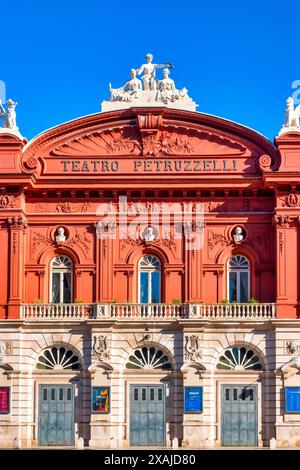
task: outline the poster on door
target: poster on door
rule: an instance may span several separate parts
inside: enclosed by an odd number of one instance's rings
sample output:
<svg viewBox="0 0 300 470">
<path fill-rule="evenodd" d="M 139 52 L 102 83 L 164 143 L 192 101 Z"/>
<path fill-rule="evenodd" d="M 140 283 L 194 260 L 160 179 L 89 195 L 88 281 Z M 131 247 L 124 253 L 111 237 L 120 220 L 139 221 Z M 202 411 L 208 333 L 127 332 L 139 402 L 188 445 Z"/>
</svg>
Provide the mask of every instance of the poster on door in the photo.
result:
<svg viewBox="0 0 300 470">
<path fill-rule="evenodd" d="M 96 386 L 97 387 L 92 387 L 92 412 L 99 413 L 109 413 L 110 409 L 110 387 Z"/>
<path fill-rule="evenodd" d="M 10 404 L 9 403 L 10 387 L 0 387 L 0 413 L 5 414 L 5 413 L 9 413 L 10 409 L 9 411 Z"/>
</svg>

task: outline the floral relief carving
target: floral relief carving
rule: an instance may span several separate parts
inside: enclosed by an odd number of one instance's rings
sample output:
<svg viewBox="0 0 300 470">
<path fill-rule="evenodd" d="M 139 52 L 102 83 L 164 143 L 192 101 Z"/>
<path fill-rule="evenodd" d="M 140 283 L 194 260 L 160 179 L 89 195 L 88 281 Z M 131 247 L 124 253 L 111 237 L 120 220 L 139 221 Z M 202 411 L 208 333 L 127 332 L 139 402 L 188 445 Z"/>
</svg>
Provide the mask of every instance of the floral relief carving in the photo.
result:
<svg viewBox="0 0 300 470">
<path fill-rule="evenodd" d="M 218 245 L 224 246 L 228 246 L 233 242 L 225 236 L 219 233 L 213 232 L 214 231 L 209 231 L 208 241 L 208 245 L 211 250 Z"/>
<path fill-rule="evenodd" d="M 135 239 L 135 238 L 128 237 L 124 239 L 121 239 L 120 242 L 120 250 L 122 251 L 131 246 L 139 246 L 144 244 L 144 240 L 142 240 L 139 238 Z"/>
<path fill-rule="evenodd" d="M 131 138 L 127 138 L 121 135 L 120 135 L 116 137 L 115 137 L 110 141 L 106 144 L 106 152 L 111 154 L 125 152 L 123 153 L 135 154 L 139 154 L 141 149 L 141 147 L 139 143 L 133 139 Z"/>
<path fill-rule="evenodd" d="M 136 126 L 130 126 L 123 128 L 117 128 L 109 130 L 91 132 L 58 145 L 52 150 L 51 155 L 60 156 L 81 156 L 85 155 L 94 156 L 113 154 L 128 155 L 160 156 L 173 155 L 185 155 L 193 153 L 207 155 L 211 153 L 206 149 L 201 150 L 203 141 L 209 142 L 210 146 L 215 148 L 210 150 L 217 154 L 231 153 L 240 154 L 246 152 L 246 147 L 240 143 L 223 136 L 205 131 L 195 129 L 175 128 L 171 126 L 161 127 L 161 122 L 156 115 L 148 122 L 145 121 L 145 116 L 138 116 L 138 123 L 139 135 Z"/>
<path fill-rule="evenodd" d="M 284 242 L 284 234 L 281 230 L 279 233 L 279 250 L 281 255 L 283 254 Z"/>
<path fill-rule="evenodd" d="M 64 244 L 72 247 L 77 245 L 81 246 L 86 253 L 88 253 L 90 249 L 91 239 L 87 237 L 86 233 L 81 233 L 77 230 L 76 229 L 74 235 L 69 238 Z"/>
<path fill-rule="evenodd" d="M 292 222 L 293 219 L 289 216 L 279 215 L 274 215 L 272 221 L 274 226 L 279 227 L 288 228 Z"/>
<path fill-rule="evenodd" d="M 40 246 L 50 246 L 54 244 L 52 239 L 43 233 L 33 232 L 32 237 L 32 252 L 35 253 Z"/>
<path fill-rule="evenodd" d="M 74 235 L 69 238 L 64 242 L 64 246 L 68 246 L 72 247 L 76 246 L 81 246 L 86 253 L 89 253 L 91 241 L 85 233 L 81 233 L 76 229 Z M 45 233 L 33 232 L 32 237 L 32 252 L 35 254 L 39 247 L 44 246 L 55 246 L 56 244 L 55 239 L 53 239 L 46 234 Z"/>
<path fill-rule="evenodd" d="M 22 230 L 26 229 L 28 225 L 26 221 L 21 217 L 15 216 L 16 217 L 11 217 L 7 219 L 11 229 L 18 230 Z"/>
<path fill-rule="evenodd" d="M 147 157 L 151 157 L 171 155 L 178 154 L 188 154 L 193 152 L 194 148 L 191 144 L 187 136 L 181 136 L 176 133 L 170 133 L 165 131 L 155 133 L 143 135 L 143 155 Z"/>
<path fill-rule="evenodd" d="M 177 246 L 175 240 L 174 235 L 170 233 L 165 233 L 163 237 L 160 242 L 161 244 L 162 245 L 166 247 L 173 252 L 176 251 L 177 251 Z"/>
<path fill-rule="evenodd" d="M 57 146 L 56 146 L 52 152 L 53 155 L 64 156 L 77 156 L 89 154 L 91 156 L 96 156 L 108 154 L 113 154 L 117 153 L 122 154 L 132 154 L 139 155 L 141 152 L 141 144 L 137 138 L 135 127 L 129 127 L 125 129 L 118 129 L 118 128 L 108 131 L 99 132 L 99 131 L 89 133 L 85 135 L 81 136 Z"/>
<path fill-rule="evenodd" d="M 36 203 L 34 207 L 35 208 L 35 212 L 37 212 L 46 213 L 47 211 L 47 204 L 44 202 L 39 202 L 41 203 Z"/>
</svg>

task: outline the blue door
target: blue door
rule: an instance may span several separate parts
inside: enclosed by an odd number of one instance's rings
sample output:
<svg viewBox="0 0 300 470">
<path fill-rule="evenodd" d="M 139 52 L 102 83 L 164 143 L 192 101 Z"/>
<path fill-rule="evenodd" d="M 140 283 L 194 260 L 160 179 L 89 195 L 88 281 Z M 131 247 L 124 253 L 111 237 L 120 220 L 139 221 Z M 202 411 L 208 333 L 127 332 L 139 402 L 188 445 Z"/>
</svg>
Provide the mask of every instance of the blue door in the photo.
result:
<svg viewBox="0 0 300 470">
<path fill-rule="evenodd" d="M 258 445 L 257 441 L 258 437 L 257 432 L 258 423 L 257 412 L 257 385 L 251 385 L 247 386 L 243 385 L 222 385 L 222 446 L 252 446 L 254 447 Z"/>
<path fill-rule="evenodd" d="M 39 445 L 44 446 L 65 446 L 74 445 L 74 390 L 73 385 L 40 385 L 39 400 Z"/>
<path fill-rule="evenodd" d="M 165 446 L 165 389 L 163 385 L 130 385 L 130 446 Z"/>
</svg>

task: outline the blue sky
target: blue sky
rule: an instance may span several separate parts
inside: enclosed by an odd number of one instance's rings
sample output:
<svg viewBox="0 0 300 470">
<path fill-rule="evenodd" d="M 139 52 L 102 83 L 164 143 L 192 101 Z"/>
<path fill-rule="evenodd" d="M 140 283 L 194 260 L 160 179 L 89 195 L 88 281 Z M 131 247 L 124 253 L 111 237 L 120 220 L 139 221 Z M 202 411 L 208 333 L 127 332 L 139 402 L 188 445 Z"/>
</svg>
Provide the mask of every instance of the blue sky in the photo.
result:
<svg viewBox="0 0 300 470">
<path fill-rule="evenodd" d="M 108 97 L 108 82 L 115 87 L 121 86 L 128 79 L 130 68 L 136 68 L 142 63 L 147 52 L 152 52 L 156 63 L 171 61 L 175 67 L 171 74 L 178 89 L 186 85 L 190 95 L 199 104 L 198 111 L 224 117 L 254 128 L 272 140 L 277 133 L 283 121 L 286 98 L 293 92 L 291 85 L 294 80 L 300 80 L 299 37 L 300 0 L 273 1 L 255 0 L 244 2 L 236 0 L 210 1 L 194 0 L 158 2 L 139 0 L 123 1 L 69 0 L 15 1 L 1 4 L 1 34 L 0 79 L 6 82 L 8 96 L 18 101 L 18 124 L 23 135 L 30 138 L 48 128 L 80 116 L 98 112 L 102 100 Z"/>
</svg>

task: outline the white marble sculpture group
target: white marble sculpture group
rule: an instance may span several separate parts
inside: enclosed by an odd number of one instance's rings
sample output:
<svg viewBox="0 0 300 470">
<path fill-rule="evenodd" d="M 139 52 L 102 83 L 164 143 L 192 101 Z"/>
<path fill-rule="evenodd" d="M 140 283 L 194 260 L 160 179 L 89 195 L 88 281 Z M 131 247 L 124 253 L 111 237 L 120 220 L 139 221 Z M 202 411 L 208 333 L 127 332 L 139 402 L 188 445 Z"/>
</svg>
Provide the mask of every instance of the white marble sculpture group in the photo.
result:
<svg viewBox="0 0 300 470">
<path fill-rule="evenodd" d="M 170 71 L 173 67 L 172 63 L 157 64 L 153 63 L 153 55 L 149 53 L 146 56 L 146 62 L 136 69 L 131 69 L 130 73 L 131 77 L 124 85 L 119 88 L 113 88 L 109 83 L 110 99 L 102 103 L 102 111 L 106 111 L 134 106 L 168 106 L 177 108 L 186 109 L 194 111 L 197 105 L 188 95 L 187 88 L 177 89 L 173 80 L 169 77 Z M 163 69 L 163 78 L 159 80 L 156 76 L 156 69 Z M 141 75 L 141 80 L 136 77 Z"/>
<path fill-rule="evenodd" d="M 6 112 L 2 104 L 2 102 L 0 99 L 0 119 L 1 117 L 3 123 L 1 127 L 7 129 L 19 129 L 17 128 L 16 119 L 16 113 L 15 109 L 18 103 L 17 103 L 10 99 L 9 98 L 6 102 L 7 111 L 6 109 Z"/>
</svg>

